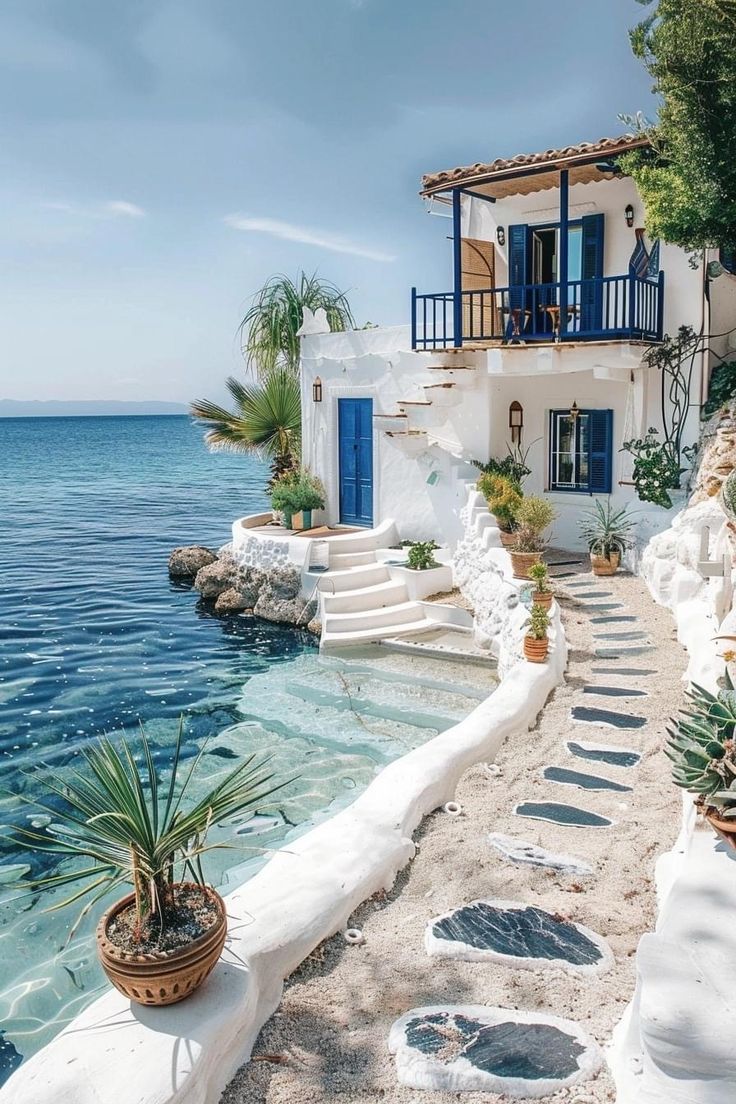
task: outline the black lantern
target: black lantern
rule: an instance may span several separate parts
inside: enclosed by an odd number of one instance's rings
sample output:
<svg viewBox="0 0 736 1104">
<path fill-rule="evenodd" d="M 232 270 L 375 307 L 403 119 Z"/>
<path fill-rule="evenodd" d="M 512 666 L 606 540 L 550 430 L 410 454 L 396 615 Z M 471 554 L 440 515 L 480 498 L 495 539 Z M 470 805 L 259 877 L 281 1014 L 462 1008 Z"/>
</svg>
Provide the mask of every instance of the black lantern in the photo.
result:
<svg viewBox="0 0 736 1104">
<path fill-rule="evenodd" d="M 518 401 L 514 400 L 509 407 L 509 427 L 511 431 L 511 439 L 513 444 L 519 444 L 521 440 L 521 436 L 523 427 L 523 410 L 522 406 Z"/>
<path fill-rule="evenodd" d="M 505 230 L 503 226 L 498 226 L 496 231 L 497 241 L 499 246 L 502 247 L 505 245 Z"/>
<path fill-rule="evenodd" d="M 313 403 L 322 403 L 322 383 L 321 379 L 318 375 L 313 382 L 312 389 Z"/>
<path fill-rule="evenodd" d="M 630 203 L 626 205 L 624 213 L 627 227 L 632 228 L 634 224 L 634 210 L 633 205 Z"/>
</svg>

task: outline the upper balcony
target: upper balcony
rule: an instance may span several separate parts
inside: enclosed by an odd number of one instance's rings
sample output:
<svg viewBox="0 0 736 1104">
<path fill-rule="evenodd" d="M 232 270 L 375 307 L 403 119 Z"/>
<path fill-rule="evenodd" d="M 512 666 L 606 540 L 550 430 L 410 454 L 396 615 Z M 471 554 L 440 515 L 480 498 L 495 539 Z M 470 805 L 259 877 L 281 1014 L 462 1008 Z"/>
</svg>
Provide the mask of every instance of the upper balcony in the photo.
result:
<svg viewBox="0 0 736 1104">
<path fill-rule="evenodd" d="M 412 346 L 419 350 L 539 342 L 660 341 L 663 333 L 664 273 L 651 266 L 644 251 L 632 265 L 641 231 L 633 231 L 634 208 L 628 203 L 626 225 L 605 207 L 621 197 L 621 184 L 602 190 L 582 189 L 574 186 L 624 178 L 615 157 L 645 140 L 626 136 L 582 145 L 425 177 L 423 194 L 451 208 L 453 223 L 453 290 L 421 293 L 412 288 Z M 533 210 L 536 192 L 554 189 L 558 192 L 556 206 Z M 474 213 L 481 199 L 483 218 Z M 591 192 L 599 202 L 584 202 Z"/>
</svg>

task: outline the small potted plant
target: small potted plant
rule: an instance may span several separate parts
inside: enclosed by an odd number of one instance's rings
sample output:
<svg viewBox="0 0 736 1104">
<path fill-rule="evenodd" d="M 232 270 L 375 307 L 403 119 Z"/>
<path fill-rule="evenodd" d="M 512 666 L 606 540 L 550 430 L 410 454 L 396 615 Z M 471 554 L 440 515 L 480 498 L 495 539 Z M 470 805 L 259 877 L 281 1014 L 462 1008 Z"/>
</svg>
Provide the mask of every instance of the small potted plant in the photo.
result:
<svg viewBox="0 0 736 1104">
<path fill-rule="evenodd" d="M 619 567 L 622 553 L 631 542 L 629 534 L 634 524 L 633 519 L 627 514 L 627 507 L 613 508 L 609 499 L 604 506 L 600 500 L 596 500 L 594 507 L 587 512 L 580 525 L 580 531 L 589 549 L 592 573 L 597 576 L 609 576 L 615 574 Z"/>
<path fill-rule="evenodd" d="M 500 531 L 501 541 L 504 547 L 508 548 L 512 546 L 515 540 L 516 515 L 523 498 L 520 486 L 509 478 L 496 472 L 485 472 L 478 478 L 477 485 L 478 489 L 485 497 L 490 511 L 495 517 Z"/>
<path fill-rule="evenodd" d="M 546 610 L 550 609 L 554 596 L 553 592 L 549 585 L 549 574 L 547 565 L 543 562 L 532 564 L 528 571 L 528 575 L 535 584 L 532 594 L 532 601 Z"/>
<path fill-rule="evenodd" d="M 410 542 L 408 546 L 407 559 L 408 567 L 413 570 L 418 571 L 429 570 L 440 566 L 434 558 L 434 553 L 438 546 L 433 540 L 428 541 L 422 541 Z"/>
<path fill-rule="evenodd" d="M 287 473 L 273 484 L 271 492 L 271 501 L 273 509 L 282 513 L 285 528 L 299 530 L 312 528 L 312 511 L 325 508 L 325 492 L 321 481 L 305 468 Z"/>
<path fill-rule="evenodd" d="M 521 579 L 529 578 L 529 569 L 533 564 L 541 562 L 542 552 L 547 544 L 543 536 L 545 530 L 550 526 L 556 515 L 554 509 L 549 501 L 539 496 L 526 496 L 522 500 L 516 512 L 517 529 L 515 542 L 510 552 L 514 577 Z"/>
<path fill-rule="evenodd" d="M 536 602 L 531 607 L 528 623 L 528 631 L 523 640 L 523 649 L 525 658 L 531 663 L 543 663 L 546 659 L 549 647 L 549 643 L 547 634 L 550 620 L 548 611 Z"/>
<path fill-rule="evenodd" d="M 664 750 L 672 763 L 672 779 L 676 785 L 696 795 L 696 803 L 708 822 L 727 843 L 736 849 L 736 707 L 736 694 L 732 680 L 726 670 L 724 677 L 725 688 L 715 695 L 694 684 L 687 692 L 689 709 L 683 710 L 667 729 L 668 740 Z"/>
<path fill-rule="evenodd" d="M 131 1000 L 144 1005 L 168 1005 L 188 997 L 205 980 L 219 959 L 227 933 L 225 905 L 219 894 L 206 883 L 202 870 L 202 855 L 227 843 L 207 843 L 208 830 L 214 825 L 253 809 L 280 787 L 266 763 L 249 756 L 208 789 L 189 792 L 204 746 L 193 764 L 183 769 L 181 761 L 183 727 L 180 723 L 167 783 L 161 787 L 151 745 L 144 731 L 141 736 L 142 769 L 137 766 L 134 747 L 124 738 L 120 745 L 105 737 L 81 753 L 86 766 L 64 778 L 46 780 L 52 803 L 30 798 L 27 802 L 54 820 L 44 829 L 16 828 L 16 843 L 58 857 L 58 861 L 75 860 L 72 870 L 62 865 L 49 877 L 24 883 L 30 891 L 82 883 L 57 909 L 90 893 L 84 913 L 111 891 L 127 883 L 134 889 L 106 910 L 97 927 L 97 950 L 103 968 L 112 984 Z"/>
</svg>

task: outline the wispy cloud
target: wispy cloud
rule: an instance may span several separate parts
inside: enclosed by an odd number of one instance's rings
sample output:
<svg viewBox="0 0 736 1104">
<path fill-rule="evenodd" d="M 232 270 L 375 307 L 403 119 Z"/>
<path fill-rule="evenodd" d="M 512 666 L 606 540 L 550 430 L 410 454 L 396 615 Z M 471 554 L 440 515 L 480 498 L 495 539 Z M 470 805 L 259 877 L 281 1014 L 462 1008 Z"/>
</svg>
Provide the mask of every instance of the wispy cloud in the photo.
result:
<svg viewBox="0 0 736 1104">
<path fill-rule="evenodd" d="M 41 205 L 46 209 L 73 216 L 96 220 L 123 218 L 139 219 L 145 217 L 146 211 L 137 204 L 124 200 L 109 200 L 96 203 L 80 204 L 63 201 L 51 201 L 45 202 Z"/>
<path fill-rule="evenodd" d="M 281 239 L 319 247 L 329 251 L 361 257 L 380 262 L 392 262 L 396 260 L 396 256 L 372 248 L 331 233 L 302 226 L 271 218 L 253 218 L 235 214 L 226 216 L 224 220 L 227 225 L 239 231 L 263 233 Z"/>
</svg>

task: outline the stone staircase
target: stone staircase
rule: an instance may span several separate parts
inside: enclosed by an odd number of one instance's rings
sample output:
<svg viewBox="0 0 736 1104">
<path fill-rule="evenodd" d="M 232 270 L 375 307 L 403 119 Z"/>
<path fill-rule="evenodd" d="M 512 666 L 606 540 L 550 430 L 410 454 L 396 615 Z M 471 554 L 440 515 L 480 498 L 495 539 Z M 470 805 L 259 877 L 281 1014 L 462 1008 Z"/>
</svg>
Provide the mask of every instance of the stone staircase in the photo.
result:
<svg viewBox="0 0 736 1104">
<path fill-rule="evenodd" d="M 435 355 L 443 359 L 441 363 L 427 365 L 426 371 L 430 374 L 428 382 L 421 385 L 413 396 L 397 401 L 398 410 L 374 415 L 376 421 L 393 444 L 408 454 L 416 454 L 432 444 L 441 442 L 433 439 L 432 430 L 441 427 L 447 421 L 447 411 L 461 403 L 461 390 L 473 387 L 480 374 L 476 365 L 460 362 L 460 355 L 464 350 L 445 350 Z M 470 358 L 465 350 L 465 359 Z"/>
</svg>

